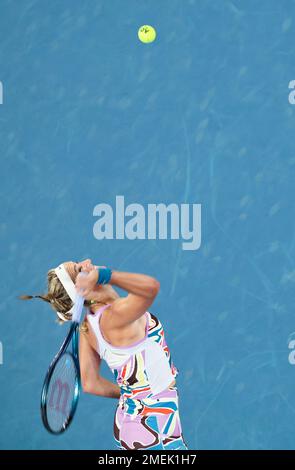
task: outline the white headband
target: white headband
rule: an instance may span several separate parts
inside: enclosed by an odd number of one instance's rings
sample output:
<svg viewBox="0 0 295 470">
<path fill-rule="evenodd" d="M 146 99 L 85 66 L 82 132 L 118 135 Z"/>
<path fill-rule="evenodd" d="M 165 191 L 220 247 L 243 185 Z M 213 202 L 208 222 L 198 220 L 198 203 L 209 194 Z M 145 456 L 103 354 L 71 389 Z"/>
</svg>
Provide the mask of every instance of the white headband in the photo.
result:
<svg viewBox="0 0 295 470">
<path fill-rule="evenodd" d="M 63 264 L 60 264 L 55 270 L 55 272 L 57 276 L 73 303 L 75 303 L 76 299 L 76 294 L 77 296 L 75 285 Z M 64 321 L 65 321 L 69 320 L 62 313 L 57 311 L 57 316 Z M 73 306 L 68 313 L 72 313 L 74 308 L 74 304 Z"/>
</svg>

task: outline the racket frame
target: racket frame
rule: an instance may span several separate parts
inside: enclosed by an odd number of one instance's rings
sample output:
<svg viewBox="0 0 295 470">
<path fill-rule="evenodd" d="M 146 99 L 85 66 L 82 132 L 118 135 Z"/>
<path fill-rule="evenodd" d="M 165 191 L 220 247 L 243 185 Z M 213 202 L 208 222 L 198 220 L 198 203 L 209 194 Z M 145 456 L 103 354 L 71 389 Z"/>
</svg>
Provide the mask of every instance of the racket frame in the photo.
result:
<svg viewBox="0 0 295 470">
<path fill-rule="evenodd" d="M 79 326 L 79 322 L 73 322 L 67 335 L 58 352 L 51 362 L 44 380 L 41 396 L 41 415 L 43 424 L 49 433 L 56 435 L 62 434 L 68 427 L 71 423 L 77 408 L 80 393 L 81 385 L 80 369 L 79 364 L 78 348 Z M 77 378 L 75 388 L 74 397 L 72 401 L 70 415 L 61 430 L 55 431 L 50 428 L 47 417 L 47 400 L 50 381 L 56 365 L 60 358 L 66 351 L 71 341 L 72 341 L 72 357 L 77 373 Z"/>
</svg>

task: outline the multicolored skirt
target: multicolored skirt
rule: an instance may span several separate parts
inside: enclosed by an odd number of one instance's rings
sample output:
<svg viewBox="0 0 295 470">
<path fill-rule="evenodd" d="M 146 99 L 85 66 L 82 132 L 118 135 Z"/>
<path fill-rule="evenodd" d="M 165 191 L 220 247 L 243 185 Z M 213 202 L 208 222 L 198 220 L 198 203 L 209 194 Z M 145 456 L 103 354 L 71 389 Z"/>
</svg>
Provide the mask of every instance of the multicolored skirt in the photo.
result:
<svg viewBox="0 0 295 470">
<path fill-rule="evenodd" d="M 187 450 L 187 446 L 183 437 L 179 413 L 179 404 L 178 391 L 176 386 L 172 386 L 167 389 L 153 396 L 150 391 L 136 394 L 136 398 L 131 394 L 125 393 L 121 394 L 114 418 L 114 436 L 116 441 L 117 447 L 121 450 Z"/>
</svg>

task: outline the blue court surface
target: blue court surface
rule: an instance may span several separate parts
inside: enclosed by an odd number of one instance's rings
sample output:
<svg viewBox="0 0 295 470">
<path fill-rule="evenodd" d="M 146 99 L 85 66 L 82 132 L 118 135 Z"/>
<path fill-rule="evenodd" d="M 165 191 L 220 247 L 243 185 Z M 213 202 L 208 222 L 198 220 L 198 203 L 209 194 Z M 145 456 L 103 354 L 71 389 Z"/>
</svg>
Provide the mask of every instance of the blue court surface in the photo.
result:
<svg viewBox="0 0 295 470">
<path fill-rule="evenodd" d="M 21 302 L 16 297 L 21 294 L 46 293 L 46 272 L 63 261 L 90 258 L 97 264 L 110 266 L 115 270 L 150 274 L 159 280 L 162 288 L 151 310 L 161 319 L 179 376 L 180 411 L 184 435 L 190 449 L 294 449 L 295 385 L 295 306 L 295 223 L 294 214 L 295 148 L 295 100 L 293 94 L 295 83 L 295 0 L 84 0 L 0 0 L 0 55 L 1 235 L 0 244 L 2 267 L 0 328 L 0 449 L 115 449 L 112 432 L 116 400 L 82 394 L 75 419 L 67 432 L 60 437 L 52 436 L 43 428 L 40 416 L 40 393 L 45 373 L 68 328 L 56 325 L 54 312 L 42 301 Z M 195 246 L 185 247 L 189 227 L 182 225 L 177 237 L 168 222 L 161 235 L 147 236 L 154 227 L 147 210 L 151 204 L 173 205 L 176 212 L 189 207 L 191 232 L 195 206 Z M 116 234 L 116 197 L 123 196 L 125 207 L 137 204 L 145 223 L 137 237 L 127 225 L 131 213 L 124 218 L 126 233 Z M 98 204 L 105 204 L 113 210 L 113 238 L 97 239 Z M 155 42 L 145 45 L 136 37 L 139 26 L 152 25 L 158 33 Z M 102 372 L 110 380 L 111 373 L 104 364 Z"/>
</svg>

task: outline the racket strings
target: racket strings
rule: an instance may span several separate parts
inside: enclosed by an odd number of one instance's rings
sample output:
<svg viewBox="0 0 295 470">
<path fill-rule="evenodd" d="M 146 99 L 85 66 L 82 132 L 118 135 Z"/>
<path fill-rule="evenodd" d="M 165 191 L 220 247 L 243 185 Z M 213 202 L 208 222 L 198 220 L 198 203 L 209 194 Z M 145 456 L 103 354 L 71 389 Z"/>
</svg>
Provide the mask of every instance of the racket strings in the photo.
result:
<svg viewBox="0 0 295 470">
<path fill-rule="evenodd" d="M 66 427 L 68 422 L 71 417 L 73 406 L 76 398 L 78 385 L 78 376 L 76 366 L 73 357 L 70 353 L 66 352 L 60 358 L 56 364 L 50 379 L 48 390 L 46 412 L 48 425 L 53 432 L 59 432 Z"/>
</svg>

